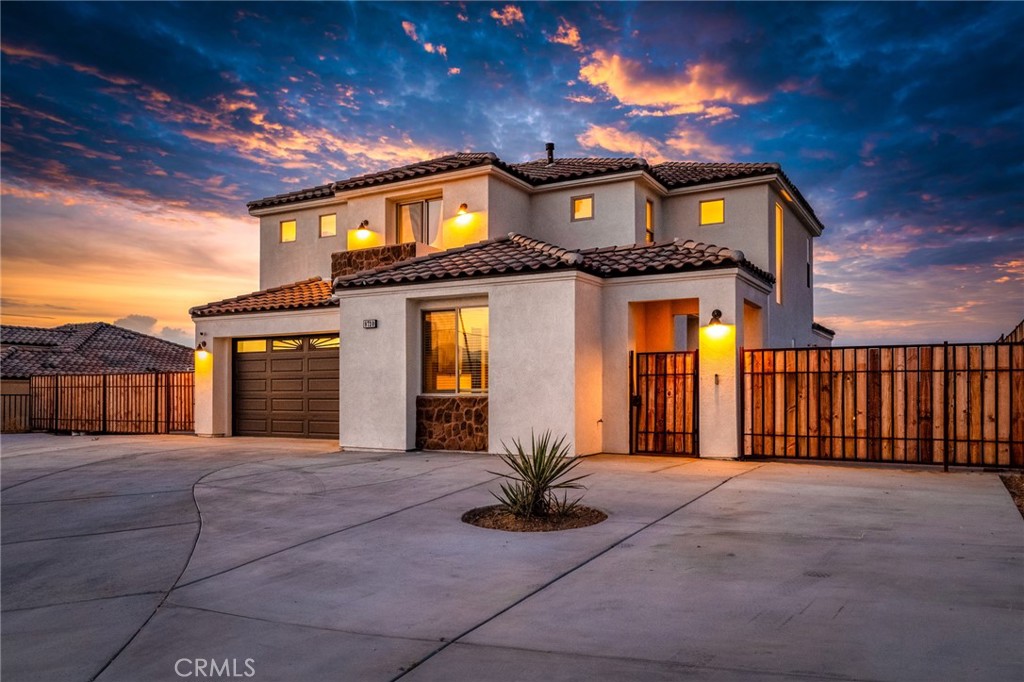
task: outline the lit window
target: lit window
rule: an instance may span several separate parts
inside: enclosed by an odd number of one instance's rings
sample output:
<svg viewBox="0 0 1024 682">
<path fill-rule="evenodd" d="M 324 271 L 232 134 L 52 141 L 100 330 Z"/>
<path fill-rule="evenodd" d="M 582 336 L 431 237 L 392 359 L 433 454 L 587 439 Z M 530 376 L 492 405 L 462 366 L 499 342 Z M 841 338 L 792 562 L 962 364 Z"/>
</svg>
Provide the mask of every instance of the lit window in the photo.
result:
<svg viewBox="0 0 1024 682">
<path fill-rule="evenodd" d="M 646 200 L 645 219 L 645 239 L 646 243 L 652 243 L 655 241 L 654 226 L 654 203 L 650 200 Z"/>
<path fill-rule="evenodd" d="M 296 220 L 287 220 L 280 223 L 280 241 L 283 243 L 296 241 Z"/>
<path fill-rule="evenodd" d="M 423 312 L 423 393 L 484 393 L 488 390 L 489 320 L 487 306 Z"/>
<path fill-rule="evenodd" d="M 775 284 L 776 302 L 781 305 L 782 301 L 783 266 L 784 264 L 783 256 L 784 248 L 784 212 L 781 204 L 775 203 Z"/>
<path fill-rule="evenodd" d="M 336 214 L 320 215 L 319 222 L 319 235 L 321 238 L 328 237 L 332 237 L 337 235 Z"/>
<path fill-rule="evenodd" d="M 397 205 L 397 227 L 398 241 L 403 243 L 410 242 L 416 242 L 433 245 L 440 240 L 442 217 L 442 199 L 432 199 L 401 204 Z"/>
<path fill-rule="evenodd" d="M 272 342 L 272 351 L 279 351 L 302 350 L 302 339 L 274 339 Z"/>
<path fill-rule="evenodd" d="M 239 353 L 247 353 L 266 352 L 267 348 L 267 343 L 265 339 L 248 339 L 244 340 L 236 340 L 236 351 Z"/>
<path fill-rule="evenodd" d="M 310 344 L 313 349 L 336 349 L 340 348 L 340 339 L 336 336 L 328 336 L 326 337 L 314 337 L 310 339 Z"/>
<path fill-rule="evenodd" d="M 574 197 L 571 200 L 571 207 L 572 209 L 571 220 L 575 221 L 592 219 L 594 214 L 594 195 L 590 195 Z"/>
<path fill-rule="evenodd" d="M 715 199 L 717 200 L 700 201 L 700 225 L 717 224 L 724 223 L 724 199 Z"/>
</svg>

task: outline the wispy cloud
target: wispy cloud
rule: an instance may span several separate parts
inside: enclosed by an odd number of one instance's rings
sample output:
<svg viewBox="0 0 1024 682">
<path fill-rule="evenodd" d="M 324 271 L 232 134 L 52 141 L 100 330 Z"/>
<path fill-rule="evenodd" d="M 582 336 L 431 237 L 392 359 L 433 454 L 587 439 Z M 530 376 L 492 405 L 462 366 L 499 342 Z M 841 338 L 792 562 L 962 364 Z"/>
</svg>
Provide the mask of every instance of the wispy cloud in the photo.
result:
<svg viewBox="0 0 1024 682">
<path fill-rule="evenodd" d="M 500 10 L 492 9 L 489 16 L 503 26 L 508 27 L 517 24 L 525 24 L 525 19 L 522 11 L 517 5 L 507 4 Z"/>
</svg>

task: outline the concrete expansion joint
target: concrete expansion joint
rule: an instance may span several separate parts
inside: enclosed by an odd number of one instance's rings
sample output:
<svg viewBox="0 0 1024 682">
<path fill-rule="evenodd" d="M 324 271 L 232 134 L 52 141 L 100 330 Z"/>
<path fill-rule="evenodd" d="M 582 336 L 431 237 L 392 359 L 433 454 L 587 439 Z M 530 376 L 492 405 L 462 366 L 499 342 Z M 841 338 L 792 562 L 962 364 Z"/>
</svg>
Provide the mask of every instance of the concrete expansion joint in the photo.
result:
<svg viewBox="0 0 1024 682">
<path fill-rule="evenodd" d="M 568 576 L 587 565 L 674 514 L 715 491 L 734 479 L 762 468 L 766 464 L 761 464 L 728 477 L 697 496 L 676 507 L 654 520 L 629 533 L 581 562 L 558 575 L 456 636 L 446 641 L 415 663 L 410 665 L 388 681 L 396 682 L 453 644 L 457 643 L 474 632 Z"/>
</svg>

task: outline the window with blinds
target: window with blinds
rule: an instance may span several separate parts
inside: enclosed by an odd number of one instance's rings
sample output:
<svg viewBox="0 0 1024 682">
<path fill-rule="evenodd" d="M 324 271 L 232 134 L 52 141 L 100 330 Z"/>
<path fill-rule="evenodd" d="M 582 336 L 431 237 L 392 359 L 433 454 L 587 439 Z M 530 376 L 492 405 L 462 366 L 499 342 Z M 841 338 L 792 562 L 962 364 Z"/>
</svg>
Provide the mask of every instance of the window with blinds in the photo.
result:
<svg viewBox="0 0 1024 682">
<path fill-rule="evenodd" d="M 423 393 L 485 393 L 488 387 L 489 321 L 487 307 L 467 307 L 448 310 L 428 311 L 423 313 Z"/>
</svg>

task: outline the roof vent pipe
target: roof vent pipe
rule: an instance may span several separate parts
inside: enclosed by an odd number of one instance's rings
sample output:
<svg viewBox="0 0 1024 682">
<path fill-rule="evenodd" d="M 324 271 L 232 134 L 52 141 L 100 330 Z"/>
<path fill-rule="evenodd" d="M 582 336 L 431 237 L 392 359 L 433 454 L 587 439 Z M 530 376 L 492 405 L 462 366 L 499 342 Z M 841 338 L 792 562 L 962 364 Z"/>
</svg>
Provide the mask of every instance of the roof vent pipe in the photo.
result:
<svg viewBox="0 0 1024 682">
<path fill-rule="evenodd" d="M 554 164 L 554 150 L 555 146 L 553 142 L 545 142 L 545 147 L 547 155 L 547 160 L 548 164 Z"/>
</svg>

